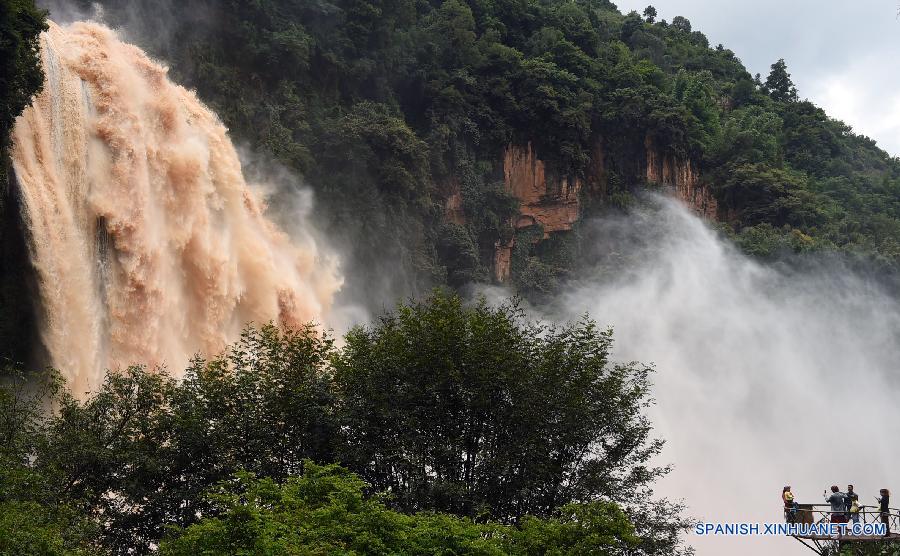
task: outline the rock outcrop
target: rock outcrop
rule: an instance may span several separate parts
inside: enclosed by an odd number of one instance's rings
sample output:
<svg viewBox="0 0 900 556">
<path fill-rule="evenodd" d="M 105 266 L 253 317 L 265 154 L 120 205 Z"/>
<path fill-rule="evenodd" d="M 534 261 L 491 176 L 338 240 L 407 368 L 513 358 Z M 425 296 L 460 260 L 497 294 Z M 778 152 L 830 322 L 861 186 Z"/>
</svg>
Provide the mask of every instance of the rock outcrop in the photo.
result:
<svg viewBox="0 0 900 556">
<path fill-rule="evenodd" d="M 701 183 L 699 174 L 694 164 L 691 160 L 680 157 L 674 154 L 661 152 L 649 137 L 645 140 L 646 154 L 646 170 L 645 177 L 648 182 L 660 184 L 674 188 L 675 196 L 694 210 L 698 215 L 711 219 L 717 219 L 720 215 L 717 201 L 707 186 Z"/>
<path fill-rule="evenodd" d="M 514 224 L 517 229 L 536 224 L 542 225 L 545 239 L 551 233 L 570 229 L 579 216 L 579 193 L 584 185 L 580 178 L 557 177 L 548 177 L 545 162 L 539 159 L 530 143 L 524 147 L 509 145 L 504 151 L 504 181 L 506 190 L 520 200 L 520 215 Z"/>
<path fill-rule="evenodd" d="M 585 181 L 578 177 L 556 176 L 549 173 L 545 162 L 539 158 L 532 145 L 508 145 L 503 151 L 503 168 L 505 189 L 520 201 L 520 213 L 511 224 L 517 229 L 539 224 L 546 239 L 550 234 L 570 230 L 580 215 L 580 194 L 585 185 Z M 514 239 L 507 242 L 499 242 L 495 245 L 494 268 L 495 279 L 502 282 L 509 278 L 512 249 L 514 245 Z M 601 176 L 603 171 L 602 146 L 598 143 L 596 156 L 591 165 L 591 175 Z M 599 183 L 589 178 L 591 189 L 602 189 Z"/>
<path fill-rule="evenodd" d="M 443 200 L 444 217 L 445 221 L 461 225 L 465 224 L 465 216 L 463 208 L 463 199 L 460 184 L 458 178 L 451 178 L 441 185 L 441 196 Z"/>
<path fill-rule="evenodd" d="M 607 173 L 603 142 L 599 139 L 595 144 L 584 178 L 555 174 L 538 154 L 530 142 L 525 145 L 507 145 L 502 152 L 504 186 L 506 190 L 520 201 L 520 212 L 510 223 L 511 228 L 520 229 L 535 225 L 541 226 L 544 240 L 554 233 L 569 232 L 582 214 L 582 194 L 592 199 L 604 199 L 607 194 Z M 641 166 L 635 167 L 634 184 L 642 180 L 671 188 L 672 194 L 702 216 L 711 219 L 720 218 L 718 203 L 707 186 L 702 183 L 696 166 L 691 160 L 659 149 L 648 136 L 645 141 L 646 163 L 641 177 Z M 465 223 L 459 182 L 453 178 L 441 185 L 445 221 L 461 224 Z M 515 240 L 515 236 L 509 240 L 498 240 L 494 246 L 493 266 L 495 280 L 505 282 L 510 277 L 512 256 Z"/>
<path fill-rule="evenodd" d="M 509 278 L 511 270 L 511 266 L 512 250 L 514 246 L 514 238 L 505 243 L 499 240 L 495 243 L 494 257 L 493 266 L 495 278 L 498 282 L 504 282 Z"/>
</svg>

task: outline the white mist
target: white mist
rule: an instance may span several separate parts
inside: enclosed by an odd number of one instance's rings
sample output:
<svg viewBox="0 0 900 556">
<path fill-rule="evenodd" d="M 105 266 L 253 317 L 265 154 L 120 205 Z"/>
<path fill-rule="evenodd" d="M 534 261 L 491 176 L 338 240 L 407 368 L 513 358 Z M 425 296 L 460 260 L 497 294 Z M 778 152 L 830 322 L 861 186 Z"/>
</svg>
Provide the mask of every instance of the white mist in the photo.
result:
<svg viewBox="0 0 900 556">
<path fill-rule="evenodd" d="M 614 327 L 616 359 L 652 362 L 656 367 L 653 417 L 658 434 L 668 441 L 660 461 L 675 464 L 675 470 L 657 486 L 657 494 L 687 502 L 690 515 L 703 521 L 776 522 L 781 520 L 781 487 L 791 485 L 799 503 L 821 503 L 825 487 L 853 483 L 863 503 L 872 505 L 880 487 L 900 489 L 900 372 L 900 304 L 866 280 L 831 266 L 800 273 L 763 266 L 735 251 L 702 222 L 673 200 L 653 197 L 650 208 L 625 217 L 603 219 L 593 223 L 594 258 L 609 258 L 611 253 L 625 253 L 620 269 L 591 276 L 559 299 L 562 316 L 573 319 L 587 312 L 601 324 Z M 791 538 L 744 537 L 702 538 L 688 536 L 700 556 L 727 554 L 803 554 L 808 551 Z"/>
</svg>

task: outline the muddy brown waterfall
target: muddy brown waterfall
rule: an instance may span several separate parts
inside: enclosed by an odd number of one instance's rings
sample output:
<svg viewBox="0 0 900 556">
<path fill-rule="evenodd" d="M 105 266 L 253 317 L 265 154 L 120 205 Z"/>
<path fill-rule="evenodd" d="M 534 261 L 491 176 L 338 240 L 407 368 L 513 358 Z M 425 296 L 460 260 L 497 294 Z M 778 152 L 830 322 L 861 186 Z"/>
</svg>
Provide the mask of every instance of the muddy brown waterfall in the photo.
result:
<svg viewBox="0 0 900 556">
<path fill-rule="evenodd" d="M 191 92 L 168 81 L 166 68 L 146 56 L 139 48 L 121 42 L 114 32 L 100 25 L 82 22 L 63 27 L 52 24 L 41 40 L 45 83 L 43 91 L 17 121 L 13 134 L 13 165 L 30 237 L 31 258 L 39 276 L 44 313 L 43 338 L 53 360 L 77 394 L 96 388 L 106 368 L 141 363 L 179 370 L 194 353 L 213 353 L 237 336 L 245 323 L 274 321 L 289 326 L 323 318 L 340 283 L 333 263 L 323 256 L 309 236 L 289 237 L 264 216 L 264 204 L 243 179 L 240 161 L 223 125 Z"/>
</svg>

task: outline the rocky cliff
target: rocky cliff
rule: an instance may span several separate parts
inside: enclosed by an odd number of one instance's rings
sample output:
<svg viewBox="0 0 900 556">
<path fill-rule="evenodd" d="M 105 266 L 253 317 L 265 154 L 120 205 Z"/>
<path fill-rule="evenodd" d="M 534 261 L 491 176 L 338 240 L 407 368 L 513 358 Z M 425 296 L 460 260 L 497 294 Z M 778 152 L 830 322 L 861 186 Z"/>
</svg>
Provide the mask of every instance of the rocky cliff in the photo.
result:
<svg viewBox="0 0 900 556">
<path fill-rule="evenodd" d="M 525 145 L 507 145 L 502 152 L 503 179 L 506 190 L 520 201 L 519 213 L 510 223 L 511 228 L 518 229 L 540 225 L 545 240 L 552 234 L 570 231 L 581 215 L 583 197 L 605 200 L 607 193 L 607 165 L 602 141 L 597 140 L 585 178 L 562 175 L 555 172 L 542 160 L 530 142 Z M 701 182 L 699 173 L 693 161 L 656 147 L 649 136 L 644 143 L 646 161 L 641 175 L 633 176 L 634 181 L 666 186 L 672 194 L 689 206 L 700 215 L 714 220 L 720 216 L 717 202 L 707 186 Z M 442 186 L 445 220 L 460 224 L 464 222 L 460 189 L 457 181 L 451 180 Z M 512 253 L 516 241 L 514 237 L 508 241 L 498 240 L 494 247 L 493 267 L 495 280 L 505 282 L 510 276 Z"/>
<path fill-rule="evenodd" d="M 520 201 L 520 214 L 514 223 L 516 229 L 537 224 L 543 228 L 544 238 L 549 237 L 550 233 L 569 230 L 580 215 L 579 194 L 583 186 L 583 181 L 578 178 L 548 176 L 545 162 L 538 158 L 530 143 L 524 147 L 512 145 L 506 147 L 503 154 L 503 168 L 505 189 Z"/>
<path fill-rule="evenodd" d="M 646 164 L 645 177 L 647 182 L 671 187 L 675 196 L 695 211 L 698 215 L 711 219 L 719 218 L 719 210 L 717 201 L 707 186 L 700 181 L 700 175 L 692 161 L 671 153 L 667 153 L 657 148 L 649 136 L 645 141 L 646 155 Z"/>
<path fill-rule="evenodd" d="M 585 178 L 549 175 L 546 163 L 538 157 L 531 143 L 524 146 L 508 144 L 503 153 L 503 171 L 506 190 L 520 200 L 520 214 L 511 225 L 517 229 L 533 225 L 541 225 L 545 238 L 554 233 L 569 231 L 581 215 L 581 193 L 603 199 L 607 192 L 606 162 L 602 141 L 597 141 Z M 718 203 L 708 188 L 702 183 L 695 164 L 690 160 L 658 148 L 649 137 L 645 140 L 646 164 L 642 178 L 649 183 L 667 186 L 675 196 L 703 217 L 714 219 L 719 217 Z M 509 278 L 514 238 L 507 242 L 499 242 L 495 245 L 494 264 L 495 279 L 501 283 Z"/>
<path fill-rule="evenodd" d="M 520 213 L 511 224 L 517 229 L 535 225 L 541 226 L 545 238 L 554 233 L 569 231 L 581 215 L 580 196 L 585 187 L 592 191 L 605 191 L 602 143 L 598 142 L 596 146 L 586 180 L 578 177 L 559 175 L 549 171 L 546 163 L 538 157 L 531 143 L 524 146 L 510 144 L 503 150 L 503 170 L 505 189 L 520 201 Z M 495 245 L 494 274 L 497 281 L 503 282 L 509 278 L 512 250 L 515 242 L 514 238 L 506 242 L 499 242 Z"/>
<path fill-rule="evenodd" d="M 463 207 L 463 199 L 459 179 L 452 177 L 442 183 L 440 189 L 440 193 L 443 200 L 444 217 L 445 221 L 461 225 L 465 223 L 465 217 Z"/>
</svg>

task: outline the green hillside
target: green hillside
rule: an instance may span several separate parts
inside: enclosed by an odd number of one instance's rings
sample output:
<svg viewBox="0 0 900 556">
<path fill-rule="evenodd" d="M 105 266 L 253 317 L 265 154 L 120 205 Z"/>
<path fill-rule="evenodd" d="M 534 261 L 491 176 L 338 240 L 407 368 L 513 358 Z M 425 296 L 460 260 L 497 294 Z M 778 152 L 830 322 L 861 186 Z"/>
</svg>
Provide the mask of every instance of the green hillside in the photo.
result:
<svg viewBox="0 0 900 556">
<path fill-rule="evenodd" d="M 347 275 L 383 270 L 394 276 L 398 260 L 408 272 L 387 294 L 406 295 L 435 284 L 491 280 L 495 244 L 514 233 L 508 222 L 518 203 L 503 188 L 502 153 L 505 146 L 532 143 L 553 177 L 589 178 L 593 148 L 602 140 L 603 186 L 581 190 L 582 219 L 600 207 L 625 205 L 646 180 L 646 144 L 691 161 L 719 203 L 719 215 L 748 252 L 770 257 L 784 250 L 834 249 L 861 252 L 893 264 L 900 255 L 900 162 L 799 96 L 782 61 L 774 61 L 770 76 L 749 76 L 736 53 L 713 44 L 684 17 L 656 22 L 652 10 L 624 15 L 606 0 L 382 0 L 211 2 L 200 0 L 168 4 L 104 1 L 106 18 L 128 30 L 128 36 L 171 63 L 175 78 L 195 88 L 218 112 L 236 136 L 301 174 L 317 195 L 323 228 L 349 248 Z M 578 234 L 558 234 L 550 246 L 530 243 L 514 250 L 511 281 L 527 294 L 551 291 L 571 267 Z M 460 184 L 464 222 L 448 222 L 444 210 L 448 182 Z"/>
<path fill-rule="evenodd" d="M 593 148 L 602 142 L 603 184 L 581 189 L 581 219 L 608 206 L 625 207 L 646 181 L 647 141 L 660 151 L 689 160 L 718 202 L 718 215 L 746 251 L 766 258 L 788 250 L 834 249 L 861 253 L 893 266 L 900 254 L 900 162 L 799 96 L 780 60 L 766 79 L 749 75 L 736 54 L 721 45 L 714 46 L 683 17 L 657 22 L 650 11 L 623 15 L 607 0 L 433 1 L 399 0 L 130 2 L 102 1 L 106 20 L 124 29 L 127 37 L 171 64 L 173 77 L 193 88 L 218 112 L 235 137 L 262 155 L 257 169 L 264 172 L 276 162 L 299 174 L 316 193 L 318 226 L 345 254 L 344 273 L 382 278 L 349 282 L 345 294 L 357 300 L 377 299 L 376 305 L 444 283 L 454 286 L 495 279 L 495 246 L 523 234 L 512 254 L 510 282 L 526 295 L 551 293 L 575 264 L 579 234 L 553 234 L 550 242 L 535 241 L 535 231 L 510 226 L 519 201 L 503 187 L 503 148 L 532 143 L 553 179 L 589 179 Z M 462 219 L 447 220 L 448 184 L 459 189 Z"/>
</svg>

